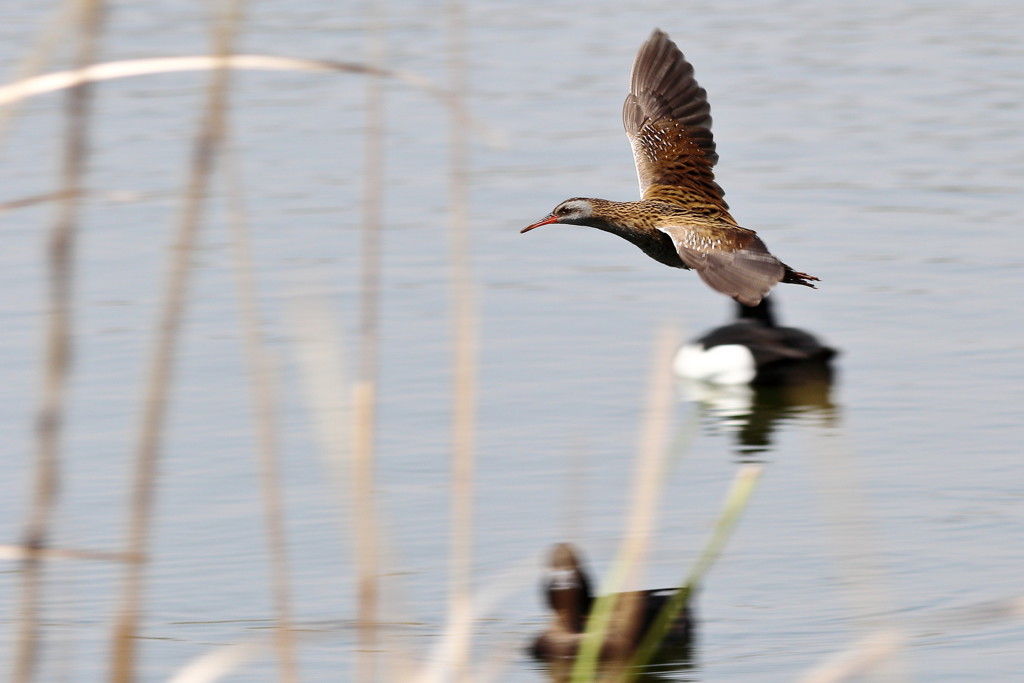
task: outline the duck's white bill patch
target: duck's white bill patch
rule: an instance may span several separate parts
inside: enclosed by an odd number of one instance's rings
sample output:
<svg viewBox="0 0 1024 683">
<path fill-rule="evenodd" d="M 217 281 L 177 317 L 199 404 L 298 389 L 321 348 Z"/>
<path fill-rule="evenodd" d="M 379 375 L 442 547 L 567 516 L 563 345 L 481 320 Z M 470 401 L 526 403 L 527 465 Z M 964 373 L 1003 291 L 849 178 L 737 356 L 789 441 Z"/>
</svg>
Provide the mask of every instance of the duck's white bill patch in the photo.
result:
<svg viewBox="0 0 1024 683">
<path fill-rule="evenodd" d="M 674 359 L 673 368 L 677 376 L 715 384 L 727 385 L 748 384 L 754 379 L 756 372 L 754 357 L 748 348 L 742 345 L 721 345 L 706 349 L 700 344 L 687 344 L 680 348 Z"/>
</svg>

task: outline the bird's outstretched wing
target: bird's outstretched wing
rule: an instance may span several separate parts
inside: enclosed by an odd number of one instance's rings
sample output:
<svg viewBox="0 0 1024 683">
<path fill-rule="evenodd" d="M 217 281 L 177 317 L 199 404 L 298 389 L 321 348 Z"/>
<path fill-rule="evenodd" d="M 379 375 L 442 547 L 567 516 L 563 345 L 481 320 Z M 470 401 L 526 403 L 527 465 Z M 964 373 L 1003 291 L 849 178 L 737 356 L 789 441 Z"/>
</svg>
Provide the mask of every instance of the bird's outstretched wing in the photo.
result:
<svg viewBox="0 0 1024 683">
<path fill-rule="evenodd" d="M 707 215 L 719 216 L 732 222 L 722 189 L 714 180 L 713 167 L 718 159 L 711 130 L 712 121 L 705 91 L 695 80 L 693 68 L 665 33 L 657 28 L 639 50 L 632 69 L 631 88 L 623 106 L 623 123 L 633 149 L 642 198 L 670 202 Z"/>
<path fill-rule="evenodd" d="M 775 284 L 783 280 L 791 271 L 772 254 L 754 232 L 746 229 L 725 226 L 696 231 L 684 226 L 657 228 L 670 236 L 683 262 L 697 273 L 705 283 L 714 289 L 748 306 L 756 306 Z"/>
</svg>

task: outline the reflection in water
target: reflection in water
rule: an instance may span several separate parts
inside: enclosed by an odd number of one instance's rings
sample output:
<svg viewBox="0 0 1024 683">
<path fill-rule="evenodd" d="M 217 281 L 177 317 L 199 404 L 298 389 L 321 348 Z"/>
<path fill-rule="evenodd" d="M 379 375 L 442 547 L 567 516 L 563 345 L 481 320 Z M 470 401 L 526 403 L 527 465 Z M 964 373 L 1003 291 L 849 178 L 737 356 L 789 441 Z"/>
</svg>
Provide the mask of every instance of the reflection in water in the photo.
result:
<svg viewBox="0 0 1024 683">
<path fill-rule="evenodd" d="M 743 460 L 756 460 L 761 453 L 771 449 L 772 434 L 780 423 L 811 420 L 832 423 L 836 410 L 830 396 L 834 375 L 833 360 L 837 352 L 806 331 L 777 325 L 771 301 L 767 297 L 756 307 L 737 306 L 737 321 L 711 331 L 682 347 L 675 358 L 674 368 L 680 379 L 680 393 L 683 398 L 700 403 L 703 413 L 736 436 L 739 458 Z"/>
<path fill-rule="evenodd" d="M 771 450 L 773 434 L 781 424 L 799 422 L 832 425 L 837 417 L 837 409 L 830 399 L 831 383 L 828 379 L 819 379 L 795 386 L 755 386 L 743 385 L 721 386 L 687 380 L 680 381 L 680 394 L 684 399 L 700 403 L 702 415 L 709 417 L 720 429 L 735 434 L 738 459 L 745 462 L 758 461 L 762 454 Z"/>
<path fill-rule="evenodd" d="M 569 680 L 575 656 L 583 638 L 595 601 L 591 580 L 577 550 L 568 543 L 559 543 L 552 548 L 547 571 L 542 584 L 542 591 L 552 613 L 548 627 L 531 644 L 530 653 L 536 658 L 546 662 L 551 679 L 556 681 Z M 617 594 L 599 656 L 609 669 L 628 660 L 677 590 L 671 589 L 634 591 Z M 640 678 L 654 681 L 657 673 L 682 671 L 692 668 L 690 661 L 693 623 L 689 605 L 685 603 L 672 620 L 654 660 L 643 670 L 649 674 Z"/>
<path fill-rule="evenodd" d="M 701 680 L 693 658 L 693 648 L 690 642 L 662 648 L 655 660 L 636 673 L 632 672 L 632 680 L 638 683 L 653 683 L 661 681 L 687 682 Z M 540 664 L 551 683 L 567 683 L 572 680 L 574 659 L 555 659 Z M 594 681 L 619 681 L 623 678 L 620 668 L 605 665 L 598 673 Z"/>
</svg>

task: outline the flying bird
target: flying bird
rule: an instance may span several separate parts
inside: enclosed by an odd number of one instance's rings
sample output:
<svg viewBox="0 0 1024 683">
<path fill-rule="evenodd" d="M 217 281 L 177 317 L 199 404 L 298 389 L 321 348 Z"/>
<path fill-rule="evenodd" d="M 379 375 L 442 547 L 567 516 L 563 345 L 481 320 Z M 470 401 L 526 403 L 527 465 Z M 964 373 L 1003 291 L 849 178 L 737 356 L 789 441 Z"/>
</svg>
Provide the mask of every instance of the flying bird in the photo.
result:
<svg viewBox="0 0 1024 683">
<path fill-rule="evenodd" d="M 817 277 L 795 271 L 772 255 L 754 231 L 739 226 L 730 214 L 720 186 L 715 182 L 713 168 L 718 159 L 711 129 L 712 120 L 705 90 L 695 81 L 693 68 L 667 34 L 657 28 L 641 47 L 633 64 L 630 91 L 623 106 L 623 123 L 632 147 L 641 193 L 640 201 L 620 202 L 591 198 L 574 198 L 563 201 L 546 217 L 522 229 L 524 233 L 540 226 L 557 223 L 583 225 L 609 232 L 628 240 L 656 261 L 672 267 L 695 270 L 707 285 L 747 306 L 756 306 L 778 281 L 812 287 Z"/>
</svg>

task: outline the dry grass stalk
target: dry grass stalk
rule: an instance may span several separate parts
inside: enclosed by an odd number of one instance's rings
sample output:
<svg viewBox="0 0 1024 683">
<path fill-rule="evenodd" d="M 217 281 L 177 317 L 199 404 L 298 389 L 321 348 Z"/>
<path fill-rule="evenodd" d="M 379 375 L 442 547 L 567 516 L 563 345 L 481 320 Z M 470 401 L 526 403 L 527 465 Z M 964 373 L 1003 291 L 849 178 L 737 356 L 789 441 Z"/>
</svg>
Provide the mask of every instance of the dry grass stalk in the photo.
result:
<svg viewBox="0 0 1024 683">
<path fill-rule="evenodd" d="M 15 210 L 47 202 L 64 200 L 79 196 L 79 193 L 72 193 L 65 191 L 54 192 L 34 195 L 4 202 L 0 202 L 0 215 Z"/>
<path fill-rule="evenodd" d="M 58 46 L 68 42 L 67 36 L 75 26 L 79 24 L 75 17 L 80 3 L 75 0 L 65 0 L 40 33 L 28 53 L 14 71 L 12 81 L 20 81 L 31 77 L 44 69 L 51 59 Z M 0 140 L 1 142 L 18 110 L 18 106 L 13 106 L 0 110 Z M 79 66 L 88 66 L 88 64 L 79 64 Z"/>
<path fill-rule="evenodd" d="M 8 105 L 35 96 L 77 86 L 85 83 L 139 76 L 194 71 L 243 70 L 333 72 L 377 75 L 398 80 L 414 86 L 442 99 L 449 96 L 429 80 L 412 72 L 397 70 L 377 70 L 362 64 L 322 60 L 314 60 L 255 54 L 232 54 L 227 56 L 203 55 L 126 60 L 94 64 L 87 67 L 27 78 L 0 87 L 0 106 Z"/>
<path fill-rule="evenodd" d="M 384 125 L 385 107 L 382 77 L 384 58 L 384 23 L 379 2 L 371 2 L 369 7 L 368 54 L 367 62 L 371 68 L 366 80 L 366 105 L 362 207 L 362 244 L 359 337 L 359 357 L 353 395 L 353 441 L 352 502 L 355 509 L 355 531 L 359 645 L 356 660 L 356 681 L 375 681 L 376 622 L 378 618 L 378 558 L 374 463 L 379 355 L 379 326 L 381 251 L 381 223 L 384 188 Z"/>
<path fill-rule="evenodd" d="M 226 145 L 224 163 L 235 266 L 237 296 L 239 304 L 245 362 L 248 371 L 254 426 L 257 436 L 257 457 L 264 503 L 264 523 L 266 532 L 273 601 L 276 617 L 275 641 L 280 669 L 280 679 L 286 683 L 296 683 L 299 679 L 292 625 L 291 589 L 289 583 L 289 567 L 278 441 L 273 368 L 260 327 L 258 296 L 240 177 L 235 156 Z"/>
<path fill-rule="evenodd" d="M 468 144 L 467 135 L 470 119 L 465 103 L 468 90 L 468 73 L 466 57 L 466 26 L 465 9 L 459 0 L 446 2 L 446 36 L 450 86 L 449 151 L 449 211 L 450 275 L 452 297 L 454 353 L 453 410 L 451 472 L 451 555 L 449 617 L 451 627 L 457 628 L 452 657 L 453 680 L 457 683 L 468 681 L 468 656 L 471 633 L 471 600 L 473 513 L 472 503 L 475 447 L 477 330 L 469 235 Z"/>
<path fill-rule="evenodd" d="M 372 537 L 376 548 L 387 548 L 375 516 L 365 518 L 357 506 L 359 495 L 355 488 L 357 481 L 355 456 L 349 453 L 354 444 L 352 426 L 355 421 L 344 388 L 352 385 L 346 375 L 339 349 L 343 348 L 341 335 L 331 322 L 331 317 L 326 308 L 307 305 L 293 314 L 295 351 L 300 368 L 308 405 L 313 416 L 321 451 L 329 478 L 334 500 L 345 501 L 344 491 L 348 490 L 349 518 L 354 539 Z M 388 663 L 393 670 L 407 670 L 410 657 L 399 649 L 392 638 L 387 644 L 378 643 L 377 650 L 390 653 L 388 659 L 405 659 Z M 380 567 L 383 553 L 379 552 L 374 555 L 376 577 L 382 575 Z M 400 675 L 386 680 L 409 680 L 409 675 Z M 370 626 L 375 630 L 379 629 L 381 619 L 377 619 Z M 383 633 L 377 632 L 376 640 L 383 640 Z M 356 555 L 361 552 L 357 542 Z M 383 605 L 377 604 L 378 612 Z"/>
<path fill-rule="evenodd" d="M 842 444 L 839 432 L 828 429 L 814 434 L 813 451 L 806 460 L 813 481 L 818 503 L 824 513 L 837 566 L 842 578 L 840 584 L 862 634 L 868 635 L 892 629 L 895 601 L 879 550 L 869 505 L 865 498 L 866 484 L 850 449 Z M 910 680 L 906 664 L 898 651 L 894 649 L 885 661 L 885 675 L 890 681 Z"/>
<path fill-rule="evenodd" d="M 28 78 L 0 87 L 0 108 L 34 96 L 69 88 L 85 83 L 139 76 L 192 71 L 206 71 L 220 69 L 245 70 L 328 72 L 372 75 L 400 81 L 419 89 L 451 106 L 453 100 L 449 93 L 419 74 L 403 70 L 383 70 L 362 64 L 323 60 L 312 60 L 266 55 L 230 55 L 223 57 L 201 55 L 190 56 L 127 60 L 96 64 L 88 67 Z M 483 122 L 471 116 L 463 109 L 461 116 L 467 126 L 464 132 L 472 130 L 494 148 L 504 147 L 506 143 L 503 135 Z"/>
<path fill-rule="evenodd" d="M 461 615 L 462 622 L 454 623 L 450 621 L 441 639 L 428 657 L 428 662 L 414 678 L 404 677 L 399 680 L 412 680 L 416 683 L 443 683 L 453 680 L 455 676 L 453 668 L 456 650 L 464 646 L 460 641 L 464 640 L 474 621 L 486 617 L 495 607 L 514 593 L 520 592 L 526 582 L 533 582 L 536 577 L 536 558 L 530 556 L 508 567 L 498 575 L 486 577 L 480 581 L 475 593 L 469 600 L 468 610 Z M 517 638 L 505 652 L 493 652 L 493 656 L 498 659 L 506 659 L 522 653 L 522 642 Z M 469 678 L 476 683 L 491 675 L 496 665 L 488 671 L 477 669 Z"/>
<path fill-rule="evenodd" d="M 588 468 L 587 461 L 590 450 L 586 443 L 580 439 L 571 445 L 566 456 L 564 500 L 561 511 L 563 532 L 562 537 L 568 539 L 585 539 L 586 493 L 588 481 Z"/>
<path fill-rule="evenodd" d="M 672 354 L 678 346 L 677 335 L 669 331 L 663 331 L 657 339 L 649 383 L 649 390 L 630 500 L 629 515 L 624 538 L 612 567 L 602 583 L 600 593 L 587 624 L 587 637 L 582 642 L 579 654 L 573 667 L 572 680 L 578 682 L 593 680 L 601 647 L 615 604 L 615 595 L 626 585 L 637 581 L 643 568 L 667 464 L 666 457 L 671 427 L 674 385 L 670 371 Z"/>
<path fill-rule="evenodd" d="M 800 678 L 798 683 L 838 683 L 870 672 L 887 661 L 902 649 L 905 639 L 904 634 L 898 630 L 891 629 L 871 634 L 863 638 L 851 649 L 835 655 Z"/>
<path fill-rule="evenodd" d="M 243 665 L 259 657 L 265 652 L 267 645 L 265 641 L 260 640 L 232 644 L 212 650 L 188 663 L 169 679 L 167 683 L 213 683 L 221 679 Z"/>
<path fill-rule="evenodd" d="M 18 683 L 30 681 L 34 676 L 40 639 L 38 631 L 43 591 L 44 571 L 42 550 L 49 544 L 52 523 L 56 510 L 60 471 L 60 455 L 72 350 L 73 284 L 76 232 L 79 215 L 79 196 L 86 165 L 91 89 L 85 85 L 67 93 L 65 146 L 61 174 L 61 200 L 47 246 L 49 289 L 48 330 L 46 336 L 42 386 L 36 421 L 37 451 L 33 496 L 23 544 L 27 552 L 22 561 L 18 631 L 13 651 L 12 680 Z M 83 0 L 76 6 L 79 29 L 75 60 L 80 68 L 93 62 L 97 53 L 102 21 L 103 7 L 100 0 Z"/>
<path fill-rule="evenodd" d="M 49 547 L 43 548 L 31 548 L 19 545 L 0 544 L 0 560 L 24 560 L 31 556 L 50 561 L 55 560 L 89 560 L 115 562 L 131 562 L 134 558 L 127 554 L 114 552 L 82 549 Z"/>
<path fill-rule="evenodd" d="M 241 16 L 241 2 L 234 0 L 228 3 L 228 20 L 219 25 L 214 37 L 215 62 L 222 68 L 214 68 L 207 88 L 206 105 L 194 144 L 189 178 L 184 193 L 176 240 L 169 256 L 169 266 L 143 401 L 143 411 L 137 440 L 135 470 L 129 510 L 128 552 L 141 558 L 147 554 L 158 461 L 179 333 L 187 301 L 192 255 L 198 236 L 202 207 L 224 133 L 230 80 L 226 57 L 231 52 L 234 35 Z M 136 636 L 142 608 L 142 590 L 145 562 L 129 564 L 123 580 L 120 606 L 113 637 L 112 676 L 113 683 L 130 683 L 134 677 Z"/>
<path fill-rule="evenodd" d="M 1024 596 L 1015 597 L 949 609 L 914 620 L 900 627 L 885 628 L 869 633 L 848 649 L 832 655 L 799 678 L 799 683 L 838 683 L 871 673 L 877 673 L 904 649 L 911 638 L 911 627 L 919 631 L 922 636 L 932 638 L 937 633 L 949 633 L 953 631 L 992 625 L 1001 621 L 1024 619 Z"/>
<path fill-rule="evenodd" d="M 336 500 L 341 501 L 347 480 L 348 451 L 351 445 L 350 430 L 352 412 L 343 389 L 349 384 L 339 352 L 344 347 L 340 334 L 333 326 L 326 308 L 307 304 L 292 314 L 296 358 L 300 367 L 307 403 L 313 418 L 327 474 Z"/>
</svg>

